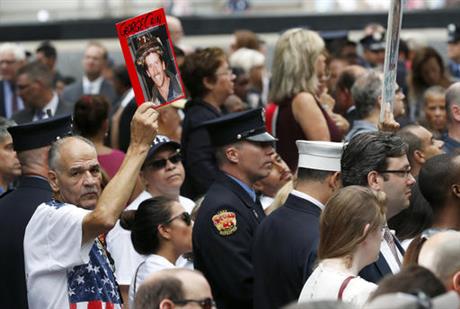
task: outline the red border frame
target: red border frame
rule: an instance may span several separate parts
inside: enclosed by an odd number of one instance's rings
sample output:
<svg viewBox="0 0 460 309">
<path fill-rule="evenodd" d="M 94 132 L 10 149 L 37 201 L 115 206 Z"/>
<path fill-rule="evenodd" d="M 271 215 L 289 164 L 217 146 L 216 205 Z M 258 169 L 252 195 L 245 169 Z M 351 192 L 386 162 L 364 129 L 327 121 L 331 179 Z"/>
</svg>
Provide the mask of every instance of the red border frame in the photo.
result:
<svg viewBox="0 0 460 309">
<path fill-rule="evenodd" d="M 136 58 L 132 54 L 128 44 L 128 37 L 151 28 L 164 25 L 166 27 L 166 31 L 168 38 L 168 42 L 173 58 L 175 69 L 179 76 L 179 80 L 183 94 L 172 101 L 170 101 L 155 107 L 156 109 L 167 105 L 173 102 L 185 98 L 185 90 L 181 76 L 178 68 L 175 54 L 172 43 L 168 26 L 166 20 L 166 18 L 163 7 L 117 23 L 116 27 L 121 47 L 129 75 L 135 95 L 137 106 L 148 100 L 144 95 L 133 58 Z"/>
</svg>

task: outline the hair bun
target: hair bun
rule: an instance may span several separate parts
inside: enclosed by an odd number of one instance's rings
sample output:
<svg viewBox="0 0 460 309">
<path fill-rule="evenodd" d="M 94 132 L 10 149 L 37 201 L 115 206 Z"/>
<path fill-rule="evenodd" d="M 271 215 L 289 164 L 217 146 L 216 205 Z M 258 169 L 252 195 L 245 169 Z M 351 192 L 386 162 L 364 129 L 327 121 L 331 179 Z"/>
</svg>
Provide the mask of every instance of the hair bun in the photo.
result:
<svg viewBox="0 0 460 309">
<path fill-rule="evenodd" d="M 120 226 L 124 229 L 128 230 L 132 230 L 135 220 L 136 210 L 127 210 L 122 213 L 120 217 Z"/>
</svg>

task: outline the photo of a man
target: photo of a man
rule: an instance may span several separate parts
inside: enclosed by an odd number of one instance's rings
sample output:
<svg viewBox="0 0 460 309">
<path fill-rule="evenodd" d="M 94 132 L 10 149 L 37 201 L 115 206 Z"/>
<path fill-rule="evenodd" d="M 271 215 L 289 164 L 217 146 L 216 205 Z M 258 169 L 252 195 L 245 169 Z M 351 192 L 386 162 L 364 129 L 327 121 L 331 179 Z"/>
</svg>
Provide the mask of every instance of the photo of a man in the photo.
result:
<svg viewBox="0 0 460 309">
<path fill-rule="evenodd" d="M 136 64 L 146 79 L 152 83 L 151 90 L 148 85 L 145 90 L 147 94 L 148 99 L 158 105 L 160 105 L 173 100 L 182 95 L 182 91 L 178 77 L 167 69 L 167 64 L 165 59 L 168 55 L 160 39 L 161 38 L 144 35 L 138 38 L 138 45 L 139 47 L 136 53 Z"/>
</svg>

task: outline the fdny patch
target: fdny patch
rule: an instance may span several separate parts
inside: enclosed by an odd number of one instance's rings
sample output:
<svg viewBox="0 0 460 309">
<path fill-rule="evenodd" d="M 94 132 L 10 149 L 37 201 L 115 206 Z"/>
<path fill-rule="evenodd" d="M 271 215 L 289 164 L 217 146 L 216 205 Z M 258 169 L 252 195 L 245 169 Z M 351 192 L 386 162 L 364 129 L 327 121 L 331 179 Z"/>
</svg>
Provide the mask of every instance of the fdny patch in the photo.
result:
<svg viewBox="0 0 460 309">
<path fill-rule="evenodd" d="M 234 233 L 237 229 L 237 224 L 236 215 L 234 212 L 230 212 L 226 210 L 221 210 L 211 218 L 214 225 L 218 231 L 220 235 L 224 236 L 228 236 Z"/>
</svg>

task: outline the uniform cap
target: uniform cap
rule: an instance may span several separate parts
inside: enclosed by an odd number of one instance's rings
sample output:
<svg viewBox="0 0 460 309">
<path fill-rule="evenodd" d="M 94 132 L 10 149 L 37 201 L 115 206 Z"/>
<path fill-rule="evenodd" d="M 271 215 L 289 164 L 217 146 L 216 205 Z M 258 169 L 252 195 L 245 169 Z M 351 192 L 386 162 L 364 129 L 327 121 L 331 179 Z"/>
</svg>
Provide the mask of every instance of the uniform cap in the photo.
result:
<svg viewBox="0 0 460 309">
<path fill-rule="evenodd" d="M 313 141 L 297 140 L 296 142 L 298 149 L 299 153 L 298 168 L 305 168 L 317 170 L 334 171 L 340 171 L 341 167 L 340 163 L 344 145 L 343 143 L 331 142 L 317 141 Z"/>
<path fill-rule="evenodd" d="M 203 123 L 203 124 L 207 129 L 213 146 L 218 147 L 244 140 L 258 142 L 275 142 L 277 139 L 267 132 L 266 129 L 264 116 L 264 112 L 262 108 L 258 108 L 247 111 L 235 113 L 231 113 L 226 115 Z"/>
<path fill-rule="evenodd" d="M 58 139 L 72 134 L 72 120 L 71 115 L 62 116 L 54 117 L 10 127 L 9 126 L 8 130 L 12 137 L 13 141 L 14 150 L 19 152 L 20 151 L 35 149 L 50 145 Z"/>
</svg>

